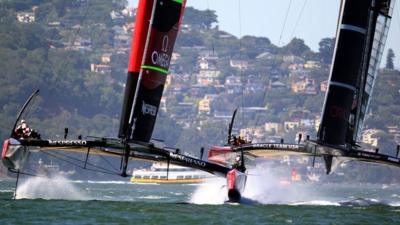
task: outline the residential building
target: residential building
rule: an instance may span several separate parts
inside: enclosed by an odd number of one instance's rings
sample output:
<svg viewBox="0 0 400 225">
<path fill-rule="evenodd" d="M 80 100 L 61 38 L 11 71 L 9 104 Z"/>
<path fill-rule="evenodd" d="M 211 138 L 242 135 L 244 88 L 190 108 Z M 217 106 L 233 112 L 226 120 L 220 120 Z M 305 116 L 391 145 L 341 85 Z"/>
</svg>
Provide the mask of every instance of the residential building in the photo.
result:
<svg viewBox="0 0 400 225">
<path fill-rule="evenodd" d="M 219 77 L 221 72 L 218 70 L 200 70 L 199 74 L 197 76 L 197 83 L 204 86 L 213 85 L 219 84 Z"/>
<path fill-rule="evenodd" d="M 230 60 L 230 65 L 233 69 L 234 68 L 241 70 L 244 70 L 248 68 L 249 66 L 248 62 L 244 60 Z"/>
<path fill-rule="evenodd" d="M 31 23 L 35 22 L 35 14 L 32 12 L 18 12 L 17 15 L 17 20 L 22 23 Z"/>
<path fill-rule="evenodd" d="M 322 92 L 326 92 L 328 89 L 328 80 L 321 82 L 320 85 L 320 91 Z"/>
<path fill-rule="evenodd" d="M 368 144 L 374 147 L 376 147 L 378 146 L 378 142 L 379 140 L 377 136 L 378 132 L 379 133 L 383 131 L 376 129 L 367 129 L 362 132 L 362 139 L 363 143 Z"/>
<path fill-rule="evenodd" d="M 284 124 L 284 128 L 285 132 L 288 132 L 292 130 L 296 129 L 300 126 L 300 122 L 298 121 L 285 121 Z"/>
<path fill-rule="evenodd" d="M 317 94 L 316 86 L 315 81 L 314 79 L 307 78 L 297 82 L 293 82 L 291 86 L 292 91 L 295 93 L 313 94 Z"/>
<path fill-rule="evenodd" d="M 111 72 L 111 67 L 110 65 L 100 64 L 91 64 L 91 72 L 93 72 L 101 74 L 110 74 Z"/>
<path fill-rule="evenodd" d="M 304 64 L 304 68 L 307 69 L 312 69 L 321 68 L 321 63 L 317 61 L 308 61 Z"/>
<path fill-rule="evenodd" d="M 279 132 L 279 128 L 280 124 L 275 122 L 267 122 L 266 124 L 265 122 L 264 128 L 266 132 L 273 133 L 275 134 Z"/>
</svg>

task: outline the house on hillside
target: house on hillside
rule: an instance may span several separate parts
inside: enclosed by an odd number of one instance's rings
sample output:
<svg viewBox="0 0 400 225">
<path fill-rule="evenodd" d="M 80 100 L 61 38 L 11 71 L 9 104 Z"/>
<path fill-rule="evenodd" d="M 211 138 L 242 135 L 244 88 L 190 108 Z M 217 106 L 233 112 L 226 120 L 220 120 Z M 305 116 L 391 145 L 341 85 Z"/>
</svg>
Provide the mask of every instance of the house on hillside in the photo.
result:
<svg viewBox="0 0 400 225">
<path fill-rule="evenodd" d="M 91 72 L 102 74 L 111 74 L 111 67 L 110 65 L 100 64 L 91 64 Z"/>
<path fill-rule="evenodd" d="M 211 107 L 211 105 L 214 100 L 217 96 L 218 95 L 205 95 L 204 98 L 199 101 L 198 106 L 198 114 L 203 114 L 210 115 L 212 110 Z"/>
<path fill-rule="evenodd" d="M 270 90 L 279 90 L 284 89 L 286 88 L 286 84 L 280 81 L 280 77 L 278 76 L 272 76 L 270 80 L 269 79 L 268 88 Z"/>
<path fill-rule="evenodd" d="M 17 20 L 22 23 L 31 23 L 35 22 L 35 14 L 32 12 L 18 12 L 17 15 Z"/>
<path fill-rule="evenodd" d="M 326 92 L 328 89 L 328 80 L 324 80 L 326 81 L 322 81 L 320 84 L 320 91 L 322 92 Z"/>
<path fill-rule="evenodd" d="M 266 132 L 276 134 L 279 132 L 279 128 L 280 124 L 275 122 L 267 122 L 266 124 L 265 122 L 264 128 Z"/>
<path fill-rule="evenodd" d="M 111 61 L 112 53 L 106 53 L 102 54 L 101 58 L 101 62 L 105 64 L 110 63 Z"/>
<path fill-rule="evenodd" d="M 225 82 L 224 85 L 228 94 L 238 94 L 242 93 L 243 87 L 241 80 L 242 79 L 238 76 L 229 76 L 225 78 Z"/>
<path fill-rule="evenodd" d="M 285 121 L 284 124 L 284 128 L 285 132 L 288 132 L 298 128 L 300 126 L 300 122 L 298 121 Z"/>
<path fill-rule="evenodd" d="M 378 132 L 379 133 L 383 131 L 376 129 L 367 129 L 362 132 L 362 139 L 363 143 L 368 144 L 374 147 L 377 147 L 378 145 L 379 138 L 377 136 Z"/>
<path fill-rule="evenodd" d="M 308 94 L 312 95 L 317 94 L 317 88 L 314 79 L 307 78 L 300 81 L 292 83 L 291 88 L 294 93 L 299 93 Z"/>
<path fill-rule="evenodd" d="M 317 61 L 310 61 L 312 60 L 308 61 L 304 64 L 304 68 L 307 69 L 314 69 L 321 68 L 321 63 Z"/>
<path fill-rule="evenodd" d="M 249 65 L 248 61 L 242 60 L 230 60 L 230 66 L 233 68 L 241 70 L 245 70 L 248 69 Z"/>
<path fill-rule="evenodd" d="M 199 74 L 197 76 L 197 84 L 205 86 L 219 85 L 219 79 L 221 72 L 218 70 L 200 70 Z"/>
</svg>

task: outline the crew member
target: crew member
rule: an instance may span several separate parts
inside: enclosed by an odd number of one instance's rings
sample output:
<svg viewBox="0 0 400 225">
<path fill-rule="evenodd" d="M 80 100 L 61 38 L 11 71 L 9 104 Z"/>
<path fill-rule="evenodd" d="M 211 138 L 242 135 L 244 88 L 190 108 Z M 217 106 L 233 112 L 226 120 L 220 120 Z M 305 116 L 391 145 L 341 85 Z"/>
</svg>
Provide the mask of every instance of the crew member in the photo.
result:
<svg viewBox="0 0 400 225">
<path fill-rule="evenodd" d="M 18 139 L 25 138 L 31 138 L 40 139 L 40 134 L 34 130 L 30 128 L 26 121 L 22 119 L 20 123 L 14 131 L 14 137 Z"/>
<path fill-rule="evenodd" d="M 22 119 L 19 124 L 14 131 L 14 136 L 17 138 L 24 138 L 28 137 L 29 132 L 30 134 L 30 129 L 28 125 L 24 119 Z"/>
</svg>

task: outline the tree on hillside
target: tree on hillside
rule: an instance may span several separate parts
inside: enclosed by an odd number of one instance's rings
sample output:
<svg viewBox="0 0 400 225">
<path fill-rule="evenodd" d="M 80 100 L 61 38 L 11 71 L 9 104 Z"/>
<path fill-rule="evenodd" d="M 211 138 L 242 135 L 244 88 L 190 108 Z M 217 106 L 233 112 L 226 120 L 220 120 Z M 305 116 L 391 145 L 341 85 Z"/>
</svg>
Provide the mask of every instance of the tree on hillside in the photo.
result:
<svg viewBox="0 0 400 225">
<path fill-rule="evenodd" d="M 394 69 L 394 65 L 393 60 L 395 56 L 393 49 L 389 49 L 387 55 L 386 63 L 386 67 L 384 68 L 389 69 Z"/>
<path fill-rule="evenodd" d="M 330 64 L 332 59 L 335 45 L 335 38 L 323 38 L 319 43 L 319 54 L 322 61 L 323 62 L 329 64 Z"/>
<path fill-rule="evenodd" d="M 285 46 L 282 49 L 283 54 L 292 54 L 297 56 L 301 56 L 304 52 L 311 50 L 310 49 L 306 44 L 305 46 L 304 40 L 296 38 L 293 38 L 290 43 L 289 43 Z"/>
<path fill-rule="evenodd" d="M 205 29 L 209 29 L 212 27 L 213 23 L 218 23 L 216 12 L 213 10 L 206 10 L 202 11 L 195 9 L 192 7 L 188 7 L 185 9 L 184 20 L 183 18 L 183 23 L 189 24 L 195 27 L 197 27 Z"/>
</svg>

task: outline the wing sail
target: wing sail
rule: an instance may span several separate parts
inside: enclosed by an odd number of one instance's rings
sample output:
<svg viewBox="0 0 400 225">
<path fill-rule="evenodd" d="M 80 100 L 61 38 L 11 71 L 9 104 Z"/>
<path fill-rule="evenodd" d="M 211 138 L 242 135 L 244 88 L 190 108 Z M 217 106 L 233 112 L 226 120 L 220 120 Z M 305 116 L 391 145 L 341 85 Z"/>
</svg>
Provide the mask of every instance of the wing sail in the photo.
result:
<svg viewBox="0 0 400 225">
<path fill-rule="evenodd" d="M 387 36 L 394 4 L 395 1 L 382 1 L 376 6 L 376 10 L 373 11 L 373 15 L 370 19 L 370 27 L 369 31 L 371 34 L 368 39 L 368 51 L 366 55 L 360 81 L 358 98 L 356 103 L 358 104 L 354 123 L 350 125 L 350 131 L 354 130 L 351 139 L 356 141 L 360 138 L 370 101 L 378 71 Z"/>
<path fill-rule="evenodd" d="M 390 17 L 394 1 L 388 0 L 381 0 L 377 1 L 367 0 L 346 0 L 342 9 L 339 29 L 337 37 L 334 59 L 331 70 L 328 91 L 325 100 L 321 123 L 318 133 L 318 142 L 324 144 L 340 146 L 352 146 L 356 145 L 357 139 L 362 129 L 369 102 L 386 38 L 389 25 Z"/>
<path fill-rule="evenodd" d="M 117 135 L 121 138 L 129 138 L 127 136 L 129 132 L 129 120 L 134 97 L 136 90 L 137 85 L 140 71 L 140 67 L 144 53 L 144 49 L 147 38 L 147 32 L 149 28 L 150 24 L 150 20 L 152 12 L 153 6 L 153 1 L 145 0 L 140 0 L 137 13 L 135 24 L 135 28 L 132 40 L 131 49 L 128 67 L 128 72 L 124 95 L 123 103 L 120 122 L 119 135 Z"/>
<path fill-rule="evenodd" d="M 167 75 L 174 46 L 178 32 L 183 12 L 185 1 L 167 0 L 156 0 L 154 3 L 151 24 L 145 50 L 144 57 L 142 62 L 138 85 L 132 110 L 130 123 L 133 131 L 131 139 L 136 141 L 149 142 L 153 131 Z"/>
</svg>

